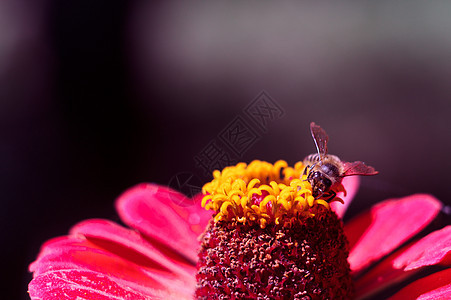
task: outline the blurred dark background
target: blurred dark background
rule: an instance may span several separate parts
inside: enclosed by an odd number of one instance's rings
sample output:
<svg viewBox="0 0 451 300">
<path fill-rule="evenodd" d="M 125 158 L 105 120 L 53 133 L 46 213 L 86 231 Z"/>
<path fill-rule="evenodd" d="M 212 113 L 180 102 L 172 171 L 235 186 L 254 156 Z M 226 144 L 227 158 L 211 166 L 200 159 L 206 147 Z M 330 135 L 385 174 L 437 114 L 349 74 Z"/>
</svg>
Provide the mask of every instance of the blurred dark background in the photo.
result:
<svg viewBox="0 0 451 300">
<path fill-rule="evenodd" d="M 120 222 L 114 210 L 114 199 L 127 188 L 141 182 L 154 182 L 167 185 L 188 174 L 200 181 L 209 180 L 204 171 L 226 164 L 226 159 L 213 161 L 213 151 L 232 162 L 260 159 L 272 162 L 282 158 L 293 164 L 315 150 L 308 128 L 310 121 L 319 123 L 330 135 L 329 151 L 346 160 L 362 160 L 376 167 L 381 175 L 362 179 L 362 186 L 345 219 L 381 200 L 417 193 L 430 193 L 450 205 L 449 177 L 451 144 L 451 21 L 449 14 L 451 4 L 414 1 L 404 5 L 389 2 L 284 4 L 254 3 L 201 4 L 196 2 L 93 1 L 5 0 L 0 3 L 0 164 L 1 209 L 2 299 L 27 299 L 27 285 L 31 277 L 27 270 L 45 240 L 66 233 L 73 224 L 87 218 L 107 218 Z M 234 142 L 226 137 L 234 130 L 247 133 Z"/>
</svg>

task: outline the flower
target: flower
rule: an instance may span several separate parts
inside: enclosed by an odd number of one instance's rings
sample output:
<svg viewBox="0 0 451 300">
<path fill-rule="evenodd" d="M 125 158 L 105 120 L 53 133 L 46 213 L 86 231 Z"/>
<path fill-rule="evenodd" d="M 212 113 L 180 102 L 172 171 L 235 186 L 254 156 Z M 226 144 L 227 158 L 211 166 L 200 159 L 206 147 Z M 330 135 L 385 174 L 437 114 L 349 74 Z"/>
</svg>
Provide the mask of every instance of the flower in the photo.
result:
<svg viewBox="0 0 451 300">
<path fill-rule="evenodd" d="M 223 205 L 226 201 L 224 197 L 217 196 L 214 200 L 213 191 L 219 187 L 214 180 L 203 188 L 209 197 L 200 196 L 190 199 L 171 189 L 154 184 L 140 184 L 123 193 L 116 202 L 116 208 L 123 222 L 133 229 L 129 229 L 107 220 L 87 220 L 75 225 L 67 236 L 52 239 L 44 244 L 36 261 L 29 266 L 34 275 L 29 285 L 29 291 L 31 299 L 192 299 L 195 294 L 199 242 L 198 236 L 205 232 L 201 252 L 205 250 L 206 235 L 213 232 L 205 229 L 215 213 L 216 222 L 210 223 L 209 227 L 231 219 L 243 226 L 249 222 L 262 230 L 287 219 L 282 216 L 308 218 L 328 211 L 328 203 L 313 199 L 308 192 L 299 193 L 306 183 L 298 180 L 291 191 L 302 195 L 302 199 L 294 197 L 270 197 L 271 189 L 265 187 L 242 202 L 249 201 L 250 210 L 240 212 L 241 203 Z M 390 295 L 395 299 L 443 299 L 451 297 L 451 267 L 451 225 L 435 230 L 423 237 L 418 237 L 433 226 L 442 210 L 442 204 L 431 195 L 417 194 L 408 197 L 383 201 L 344 225 L 344 232 L 349 242 L 350 251 L 348 260 L 354 279 L 356 297 L 383 297 Z M 358 177 L 354 176 L 342 180 L 348 195 L 341 194 L 345 205 L 335 202 L 330 205 L 341 218 L 358 189 Z M 286 169 L 285 177 L 299 178 L 300 165 L 290 168 L 282 162 L 278 162 L 271 167 Z M 248 189 L 256 174 L 246 174 L 250 175 L 239 188 Z M 284 189 L 283 185 L 268 184 L 273 189 Z M 201 204 L 214 210 L 209 211 L 202 208 Z M 250 167 L 246 165 L 239 163 L 239 168 Z M 279 203 L 277 199 L 286 199 Z M 388 294 L 383 292 L 390 288 Z M 216 172 L 215 179 L 220 177 Z"/>
</svg>

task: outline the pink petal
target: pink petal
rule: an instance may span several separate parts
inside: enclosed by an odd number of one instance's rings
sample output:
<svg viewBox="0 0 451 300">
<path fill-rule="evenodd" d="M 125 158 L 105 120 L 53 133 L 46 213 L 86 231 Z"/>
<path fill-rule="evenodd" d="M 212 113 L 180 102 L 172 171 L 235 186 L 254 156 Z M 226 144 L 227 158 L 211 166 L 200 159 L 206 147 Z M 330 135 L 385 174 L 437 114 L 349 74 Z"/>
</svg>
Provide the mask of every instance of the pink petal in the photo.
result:
<svg viewBox="0 0 451 300">
<path fill-rule="evenodd" d="M 428 235 L 416 243 L 393 261 L 393 266 L 398 269 L 404 268 L 405 271 L 416 269 L 425 266 L 437 264 L 445 258 L 451 250 L 451 226 L 448 226 L 440 230 L 434 232 Z"/>
<path fill-rule="evenodd" d="M 344 215 L 348 207 L 357 193 L 360 183 L 360 177 L 358 176 L 349 176 L 351 177 L 347 177 L 343 178 L 342 184 L 346 190 L 346 196 L 344 196 L 343 192 L 338 193 L 337 196 L 341 198 L 344 202 L 344 204 L 343 204 L 339 202 L 332 202 L 331 205 L 332 209 L 333 209 L 341 219 Z"/>
<path fill-rule="evenodd" d="M 195 285 L 194 278 L 186 279 L 169 272 L 165 272 L 158 268 L 153 268 L 149 265 L 140 266 L 119 256 L 99 247 L 87 240 L 75 237 L 64 237 L 51 240 L 45 244 L 36 262 L 30 265 L 30 271 L 34 271 L 34 278 L 30 284 L 30 295 L 37 298 L 42 297 L 50 299 L 60 299 L 51 297 L 55 293 L 68 293 L 67 299 L 71 299 L 71 289 L 75 293 L 81 292 L 86 293 L 98 293 L 92 285 L 103 286 L 101 285 L 111 286 L 113 281 L 112 293 L 117 289 L 121 293 L 126 291 L 132 294 L 137 293 L 141 295 L 153 295 L 157 293 L 165 293 L 192 294 Z M 71 274 L 75 276 L 75 283 L 71 280 L 64 280 L 65 276 Z M 87 275 L 79 275 L 82 271 L 96 276 L 87 278 L 90 280 L 84 281 Z M 110 300 L 115 294 L 107 294 Z M 105 299 L 98 295 L 99 299 Z"/>
<path fill-rule="evenodd" d="M 360 239 L 365 231 L 368 229 L 373 220 L 372 216 L 369 210 L 365 212 L 360 214 L 359 214 L 344 225 L 345 234 L 348 239 L 349 243 L 349 248 L 352 249 Z"/>
<path fill-rule="evenodd" d="M 142 266 L 146 266 L 172 272 L 180 276 L 191 278 L 195 276 L 196 269 L 194 265 L 187 265 L 184 260 L 178 260 L 179 256 L 171 256 L 161 252 L 142 237 L 138 232 L 127 229 L 107 220 L 87 220 L 76 225 L 71 230 L 71 235 L 82 235 L 95 244 L 123 258 Z"/>
<path fill-rule="evenodd" d="M 411 276 L 413 272 L 406 272 L 403 270 L 394 268 L 392 263 L 394 258 L 400 253 L 396 252 L 385 259 L 381 262 L 377 264 L 362 276 L 358 278 L 355 282 L 356 294 L 356 298 L 365 298 L 369 297 L 393 284 L 405 279 L 410 276 Z"/>
<path fill-rule="evenodd" d="M 192 202 L 194 205 L 185 207 L 185 209 L 188 213 L 187 218 L 190 225 L 190 229 L 194 232 L 199 236 L 204 232 L 207 225 L 212 218 L 213 212 L 205 210 L 201 205 L 201 202 L 204 195 L 201 193 L 193 197 Z M 175 207 L 178 208 L 180 207 Z"/>
<path fill-rule="evenodd" d="M 30 265 L 30 271 L 34 271 L 34 277 L 50 272 L 69 269 L 73 269 L 88 270 L 105 274 L 118 279 L 131 281 L 145 285 L 159 287 L 159 282 L 151 278 L 146 271 L 151 271 L 169 276 L 176 277 L 175 275 L 167 272 L 163 272 L 157 268 L 153 269 L 149 266 L 139 266 L 99 247 L 87 240 L 72 237 L 56 238 L 48 242 L 36 261 Z"/>
<path fill-rule="evenodd" d="M 148 237 L 153 245 L 160 247 L 166 251 L 175 250 L 193 262 L 197 261 L 197 250 L 199 246 L 198 235 L 206 226 L 212 214 L 200 207 L 200 203 L 195 203 L 190 199 L 177 192 L 166 187 L 153 184 L 140 184 L 130 189 L 120 196 L 116 203 L 117 210 L 122 220 L 131 227 L 136 229 Z M 189 203 L 193 204 L 190 207 L 185 205 Z"/>
<path fill-rule="evenodd" d="M 352 270 L 356 272 L 361 270 L 366 267 L 372 262 L 380 258 L 389 253 L 420 231 L 432 221 L 438 213 L 441 208 L 441 203 L 435 198 L 429 195 L 417 194 L 397 200 L 387 200 L 375 206 L 368 212 L 364 215 L 357 218 L 356 221 L 351 221 L 351 227 L 345 226 L 345 231 L 351 241 L 358 239 L 350 252 L 349 261 Z M 361 228 L 366 228 L 358 238 L 355 231 L 359 231 L 359 225 L 361 234 Z M 364 227 L 369 221 L 370 223 L 368 227 Z"/>
<path fill-rule="evenodd" d="M 112 299 L 147 299 L 144 295 L 137 293 L 110 280 L 106 275 L 89 271 L 73 270 L 59 270 L 45 273 L 33 279 L 29 286 L 29 291 L 31 299 L 80 299 Z"/>
<path fill-rule="evenodd" d="M 451 299 L 451 269 L 446 269 L 415 281 L 404 288 L 394 295 L 390 300 L 419 299 L 423 300 L 430 299 L 438 300 L 439 299 Z"/>
<path fill-rule="evenodd" d="M 191 299 L 190 294 L 181 294 L 169 289 L 155 289 L 143 287 L 131 282 L 112 280 L 110 276 L 106 274 L 85 270 L 60 270 L 56 271 L 48 272 L 35 277 L 29 285 L 29 291 L 31 299 L 51 300 L 56 299 L 62 300 L 77 299 L 111 300 L 126 299 L 142 300 L 151 299 Z"/>
<path fill-rule="evenodd" d="M 416 242 L 406 246 L 392 254 L 379 263 L 373 268 L 367 272 L 361 277 L 356 280 L 357 297 L 367 297 L 381 289 L 383 289 L 390 285 L 405 279 L 416 273 L 417 269 L 421 267 L 433 265 L 443 262 L 451 248 L 451 225 L 440 230 L 434 232 Z"/>
</svg>

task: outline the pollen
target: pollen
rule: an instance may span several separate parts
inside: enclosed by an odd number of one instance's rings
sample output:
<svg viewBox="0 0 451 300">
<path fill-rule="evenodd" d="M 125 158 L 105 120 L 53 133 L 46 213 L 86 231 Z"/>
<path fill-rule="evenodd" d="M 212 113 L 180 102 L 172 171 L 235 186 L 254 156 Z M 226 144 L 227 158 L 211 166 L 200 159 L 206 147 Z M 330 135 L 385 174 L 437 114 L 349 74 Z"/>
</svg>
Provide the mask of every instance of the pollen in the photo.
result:
<svg viewBox="0 0 451 300">
<path fill-rule="evenodd" d="M 312 195 L 312 188 L 307 179 L 308 172 L 304 172 L 306 167 L 302 162 L 298 162 L 291 168 L 286 161 L 280 160 L 273 164 L 263 161 L 255 160 L 248 164 L 242 163 L 227 167 L 220 171 L 216 169 L 213 173 L 213 180 L 202 187 L 203 194 L 202 205 L 205 209 L 215 211 L 214 222 L 225 221 L 250 225 L 257 224 L 262 228 L 272 224 L 287 226 L 296 220 L 314 217 L 317 206 L 321 206 L 329 210 L 329 202 L 323 199 L 315 199 Z M 342 201 L 338 196 L 331 201 Z M 344 191 L 343 186 L 338 186 L 337 190 Z"/>
</svg>

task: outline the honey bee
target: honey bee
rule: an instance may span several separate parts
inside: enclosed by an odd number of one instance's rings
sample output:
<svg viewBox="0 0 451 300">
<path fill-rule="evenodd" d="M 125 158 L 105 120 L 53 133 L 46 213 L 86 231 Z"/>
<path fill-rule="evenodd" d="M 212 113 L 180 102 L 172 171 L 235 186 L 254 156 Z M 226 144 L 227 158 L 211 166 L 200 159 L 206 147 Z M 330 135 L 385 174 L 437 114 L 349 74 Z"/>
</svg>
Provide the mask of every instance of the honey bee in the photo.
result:
<svg viewBox="0 0 451 300">
<path fill-rule="evenodd" d="M 324 129 L 312 122 L 309 127 L 317 149 L 317 153 L 311 154 L 306 157 L 303 162 L 305 166 L 304 175 L 308 174 L 307 179 L 312 187 L 312 196 L 316 199 L 322 198 L 328 201 L 332 200 L 336 195 L 334 189 L 340 185 L 344 177 L 355 175 L 375 175 L 379 173 L 373 167 L 365 165 L 362 161 L 348 162 L 341 161 L 337 156 L 329 154 L 327 148 L 328 136 Z"/>
</svg>

